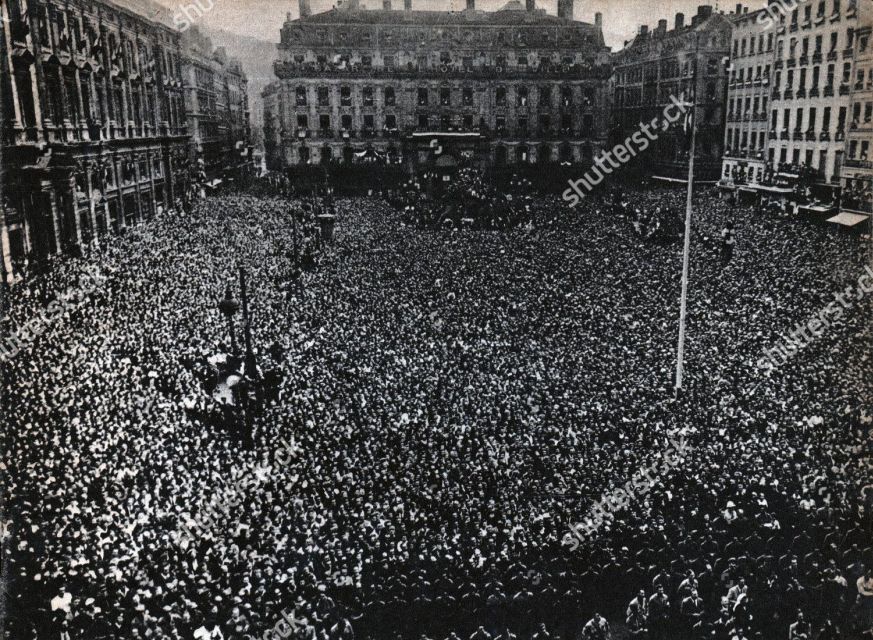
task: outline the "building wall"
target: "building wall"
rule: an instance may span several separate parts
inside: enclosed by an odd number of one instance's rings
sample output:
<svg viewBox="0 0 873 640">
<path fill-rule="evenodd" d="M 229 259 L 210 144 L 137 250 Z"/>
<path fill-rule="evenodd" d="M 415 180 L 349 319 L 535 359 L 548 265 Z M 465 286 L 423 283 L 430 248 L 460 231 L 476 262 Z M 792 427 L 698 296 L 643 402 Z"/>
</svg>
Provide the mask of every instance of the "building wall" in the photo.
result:
<svg viewBox="0 0 873 640">
<path fill-rule="evenodd" d="M 206 177 L 211 180 L 215 178 L 244 171 L 251 166 L 251 134 L 247 90 L 247 79 L 238 60 L 228 57 L 223 48 L 214 49 L 209 38 L 203 36 L 196 27 L 185 32 L 183 39 L 184 85 L 188 129 L 191 136 L 190 147 L 190 160 L 202 165 Z"/>
<path fill-rule="evenodd" d="M 845 152 L 854 67 L 854 33 L 858 25 L 857 10 L 852 3 L 838 0 L 824 0 L 803 4 L 788 15 L 781 13 L 776 27 L 776 45 L 770 119 L 769 161 L 777 166 L 783 163 L 808 165 L 819 171 L 821 180 L 837 187 Z"/>
<path fill-rule="evenodd" d="M 761 18 L 763 10 L 744 15 L 736 20 L 732 43 L 730 77 L 728 86 L 725 140 L 725 151 L 722 169 L 722 178 L 737 183 L 761 183 L 766 165 L 769 135 L 771 86 L 776 47 L 776 35 L 774 30 L 767 27 L 767 21 Z"/>
<path fill-rule="evenodd" d="M 841 170 L 843 193 L 842 201 L 844 210 L 868 213 L 873 213 L 873 158 L 870 153 L 873 142 L 873 2 L 864 2 L 859 5 L 858 23 L 854 40 L 854 67 L 849 98 L 849 126 L 847 132 L 845 161 Z"/>
<path fill-rule="evenodd" d="M 99 242 L 110 233 L 153 215 L 158 207 L 168 205 L 178 193 L 179 185 L 174 179 L 185 160 L 186 137 L 179 36 L 175 31 L 108 3 L 72 1 L 24 4 L 23 0 L 9 0 L 2 5 L 3 21 L 0 30 L 0 66 L 4 107 L 3 134 L 4 138 L 2 230 L 3 278 L 14 267 L 18 271 L 26 257 L 40 258 L 63 250 L 78 251 L 86 244 Z"/>
<path fill-rule="evenodd" d="M 724 109 L 728 79 L 725 62 L 730 52 L 732 25 L 729 18 L 712 12 L 710 7 L 703 6 L 687 25 L 683 14 L 677 14 L 673 28 L 668 30 L 667 20 L 661 20 L 657 28 L 651 31 L 645 25 L 638 36 L 614 57 L 614 94 L 612 114 L 614 140 L 619 141 L 636 132 L 640 123 L 662 118 L 664 108 L 670 104 L 671 96 L 688 100 L 696 95 L 697 151 L 697 177 L 713 179 L 719 175 L 723 152 L 725 113 Z M 683 129 L 676 128 L 661 135 L 654 146 L 649 165 L 652 171 L 669 177 L 684 178 L 687 173 L 688 155 L 686 136 Z M 694 87 L 695 66 L 697 81 Z"/>
<path fill-rule="evenodd" d="M 447 12 L 361 11 L 352 8 L 285 23 L 275 69 L 278 80 L 264 91 L 265 141 L 269 167 L 333 161 L 347 162 L 367 147 L 398 159 L 404 154 L 404 141 L 417 132 L 480 134 L 490 162 L 579 160 L 590 156 L 606 142 L 609 59 L 599 28 L 535 12 L 512 11 L 518 23 L 502 24 L 502 13 L 465 12 L 473 25 Z M 360 23 L 362 13 L 369 21 Z"/>
</svg>

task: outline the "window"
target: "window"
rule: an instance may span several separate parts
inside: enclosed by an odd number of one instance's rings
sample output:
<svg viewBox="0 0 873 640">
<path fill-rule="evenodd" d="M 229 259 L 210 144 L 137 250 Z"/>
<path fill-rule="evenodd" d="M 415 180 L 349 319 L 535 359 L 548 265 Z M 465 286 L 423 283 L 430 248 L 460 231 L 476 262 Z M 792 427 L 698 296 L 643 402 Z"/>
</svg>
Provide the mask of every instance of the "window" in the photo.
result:
<svg viewBox="0 0 873 640">
<path fill-rule="evenodd" d="M 562 132 L 567 133 L 572 132 L 572 118 L 571 114 L 567 113 L 563 113 L 561 116 L 561 126 Z"/>
<path fill-rule="evenodd" d="M 418 106 L 426 106 L 428 103 L 428 90 L 425 88 L 419 88 L 417 96 L 418 98 Z"/>
<path fill-rule="evenodd" d="M 462 125 L 464 130 L 473 130 L 473 116 L 470 114 L 464 114 L 462 121 Z"/>
<path fill-rule="evenodd" d="M 464 69 L 472 69 L 473 67 L 473 58 L 471 57 L 463 57 L 462 62 Z"/>
<path fill-rule="evenodd" d="M 542 86 L 539 91 L 539 104 L 543 106 L 551 106 L 551 98 L 552 92 L 551 87 L 547 86 Z"/>
<path fill-rule="evenodd" d="M 317 94 L 318 106 L 329 106 L 329 92 L 328 87 L 318 87 Z"/>
<path fill-rule="evenodd" d="M 447 114 L 443 114 L 441 117 L 441 130 L 446 131 L 451 128 L 451 116 Z"/>
<path fill-rule="evenodd" d="M 561 99 L 563 107 L 568 107 L 572 106 L 573 102 L 573 95 L 571 87 L 562 87 L 561 92 Z"/>
<path fill-rule="evenodd" d="M 507 101 L 506 98 L 506 88 L 502 86 L 496 87 L 496 104 L 499 106 L 505 106 Z"/>
<path fill-rule="evenodd" d="M 528 88 L 524 86 L 519 86 L 516 91 L 516 99 L 517 106 L 523 107 L 528 105 Z"/>
<path fill-rule="evenodd" d="M 397 128 L 396 115 L 392 114 L 387 114 L 385 117 L 385 128 L 389 130 L 396 130 Z"/>
<path fill-rule="evenodd" d="M 500 134 L 504 133 L 506 128 L 506 120 L 505 116 L 497 116 L 495 120 L 495 125 L 496 131 Z"/>
<path fill-rule="evenodd" d="M 446 87 L 442 87 L 440 90 L 440 106 L 450 106 L 451 102 L 451 93 L 450 88 Z"/>
<path fill-rule="evenodd" d="M 340 102 L 341 106 L 346 107 L 351 106 L 351 88 L 347 86 L 342 86 L 340 90 L 341 96 L 341 100 Z"/>
<path fill-rule="evenodd" d="M 308 120 L 307 115 L 303 114 L 297 114 L 297 127 L 300 129 L 308 129 Z"/>
<path fill-rule="evenodd" d="M 341 126 L 342 130 L 346 131 L 350 131 L 352 128 L 352 116 L 349 114 L 343 114 L 341 117 Z"/>
<path fill-rule="evenodd" d="M 395 91 L 393 87 L 386 87 L 384 90 L 384 98 L 386 106 L 393 106 L 396 104 Z"/>
<path fill-rule="evenodd" d="M 823 112 L 822 131 L 826 133 L 830 131 L 831 111 L 831 107 L 825 107 Z"/>
<path fill-rule="evenodd" d="M 428 114 L 418 114 L 418 128 L 424 130 L 428 129 Z"/>
<path fill-rule="evenodd" d="M 365 114 L 363 118 L 364 122 L 363 126 L 365 130 L 371 131 L 375 128 L 374 121 L 374 114 Z"/>
<path fill-rule="evenodd" d="M 462 102 L 463 106 L 473 106 L 473 92 L 472 88 L 468 87 L 464 87 L 462 90 Z"/>
<path fill-rule="evenodd" d="M 363 106 L 367 107 L 371 107 L 374 105 L 373 88 L 372 86 L 364 86 L 362 92 L 362 96 Z"/>
<path fill-rule="evenodd" d="M 368 55 L 364 55 L 361 59 L 361 64 L 364 69 L 370 69 L 372 66 L 372 57 Z"/>
<path fill-rule="evenodd" d="M 319 126 L 320 130 L 325 132 L 331 130 L 330 117 L 328 114 L 321 114 L 319 117 Z"/>
<path fill-rule="evenodd" d="M 539 118 L 539 126 L 541 133 L 546 134 L 550 133 L 551 129 L 551 118 L 549 114 L 541 114 Z"/>
<path fill-rule="evenodd" d="M 296 87 L 296 106 L 307 106 L 307 95 L 306 88 L 302 86 Z"/>
<path fill-rule="evenodd" d="M 384 59 L 384 64 L 385 68 L 389 69 L 393 69 L 395 66 L 395 61 L 394 56 L 384 56 L 383 61 Z"/>
<path fill-rule="evenodd" d="M 527 117 L 518 117 L 518 131 L 520 135 L 526 135 L 528 131 L 528 121 Z"/>
</svg>

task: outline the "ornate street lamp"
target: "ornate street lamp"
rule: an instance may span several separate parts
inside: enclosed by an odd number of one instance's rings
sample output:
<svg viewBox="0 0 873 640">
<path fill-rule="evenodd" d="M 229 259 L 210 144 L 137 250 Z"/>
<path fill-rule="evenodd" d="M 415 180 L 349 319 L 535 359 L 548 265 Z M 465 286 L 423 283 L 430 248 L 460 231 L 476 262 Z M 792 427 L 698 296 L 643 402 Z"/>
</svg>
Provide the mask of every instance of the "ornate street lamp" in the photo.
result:
<svg viewBox="0 0 873 640">
<path fill-rule="evenodd" d="M 233 319 L 234 315 L 240 310 L 240 303 L 236 300 L 232 298 L 231 289 L 228 285 L 224 299 L 220 301 L 218 307 L 221 313 L 227 318 L 231 343 L 232 356 L 237 356 L 238 352 L 235 334 L 235 329 Z"/>
</svg>

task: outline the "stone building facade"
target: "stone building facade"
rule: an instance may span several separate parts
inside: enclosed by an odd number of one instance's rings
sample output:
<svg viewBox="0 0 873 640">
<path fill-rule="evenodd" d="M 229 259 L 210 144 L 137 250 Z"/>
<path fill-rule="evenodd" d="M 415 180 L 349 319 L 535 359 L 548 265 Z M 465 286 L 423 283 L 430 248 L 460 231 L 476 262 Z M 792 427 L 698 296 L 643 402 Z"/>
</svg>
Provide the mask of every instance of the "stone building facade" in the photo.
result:
<svg viewBox="0 0 873 640">
<path fill-rule="evenodd" d="M 3 162 L 0 172 L 3 194 L 0 225 L 2 278 L 12 270 L 19 271 L 27 258 L 39 258 L 66 250 L 75 252 L 151 215 L 175 200 L 182 186 L 188 144 L 182 89 L 182 54 L 179 33 L 147 18 L 129 7 L 106 1 L 5 0 L 0 28 L 0 92 L 3 96 Z"/>
<path fill-rule="evenodd" d="M 858 16 L 853 41 L 853 57 L 854 63 L 853 74 L 850 82 L 849 105 L 849 124 L 846 136 L 846 153 L 840 176 L 842 189 L 841 205 L 843 211 L 865 214 L 873 214 L 873 157 L 870 150 L 873 145 L 873 1 L 865 0 L 857 5 Z"/>
<path fill-rule="evenodd" d="M 726 123 L 722 177 L 725 181 L 754 184 L 762 182 L 768 162 L 771 85 L 775 52 L 775 30 L 769 27 L 764 10 L 739 15 L 736 19 L 732 43 L 730 77 L 728 85 Z"/>
<path fill-rule="evenodd" d="M 853 0 L 818 0 L 804 3 L 789 13 L 778 9 L 779 3 L 773 4 L 776 39 L 770 120 L 768 159 L 774 166 L 787 165 L 811 167 L 816 171 L 820 182 L 839 187 L 844 164 L 847 134 L 850 124 L 854 72 L 855 34 L 858 27 L 858 7 Z"/>
<path fill-rule="evenodd" d="M 275 62 L 276 81 L 263 91 L 265 138 L 268 166 L 274 169 L 304 164 L 351 163 L 361 158 L 421 165 L 432 161 L 434 147 L 444 156 L 466 156 L 485 166 L 540 162 L 572 162 L 591 158 L 607 142 L 609 51 L 603 41 L 600 16 L 593 25 L 574 21 L 572 0 L 560 0 L 558 16 L 547 15 L 529 0 L 525 6 L 514 0 L 496 12 L 478 11 L 471 0 L 464 11 L 414 11 L 409 0 L 402 10 L 392 9 L 390 0 L 385 0 L 381 10 L 364 10 L 353 0 L 324 13 L 311 15 L 308 0 L 300 0 L 300 19 L 287 19 L 281 30 L 280 59 Z"/>
<path fill-rule="evenodd" d="M 201 161 L 206 178 L 211 181 L 225 177 L 238 177 L 252 168 L 251 134 L 247 78 L 238 59 L 228 57 L 224 47 L 213 48 L 211 40 L 194 27 L 185 32 L 183 39 L 183 76 L 187 122 L 190 139 L 192 160 Z"/>
<path fill-rule="evenodd" d="M 660 120 L 665 107 L 670 104 L 671 96 L 686 100 L 695 99 L 696 107 L 694 115 L 697 125 L 696 178 L 714 180 L 720 175 L 724 138 L 725 110 L 728 76 L 726 62 L 730 54 L 733 14 L 727 15 L 714 12 L 711 6 L 700 6 L 696 15 L 686 25 L 684 13 L 677 14 L 672 29 L 664 19 L 651 31 L 647 25 L 642 26 L 638 35 L 614 56 L 612 132 L 615 141 L 623 140 L 637 131 L 640 123 L 647 123 L 656 118 Z M 652 158 L 651 170 L 663 178 L 686 179 L 689 156 L 684 128 L 674 128 L 660 136 L 647 156 Z M 695 68 L 697 81 L 694 87 Z"/>
</svg>

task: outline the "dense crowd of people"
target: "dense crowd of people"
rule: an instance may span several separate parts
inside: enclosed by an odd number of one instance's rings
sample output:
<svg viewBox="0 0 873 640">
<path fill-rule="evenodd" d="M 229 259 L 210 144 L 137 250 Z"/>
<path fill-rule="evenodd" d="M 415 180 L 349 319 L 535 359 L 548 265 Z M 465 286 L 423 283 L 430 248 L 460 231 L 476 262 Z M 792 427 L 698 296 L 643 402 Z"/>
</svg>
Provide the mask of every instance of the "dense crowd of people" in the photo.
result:
<svg viewBox="0 0 873 640">
<path fill-rule="evenodd" d="M 726 203 L 709 192 L 696 195 L 685 392 L 673 394 L 682 244 L 651 243 L 610 200 L 591 197 L 571 212 L 555 197 L 529 195 L 524 221 L 501 230 L 464 232 L 402 223 L 406 214 L 375 198 L 337 199 L 337 239 L 318 251 L 317 269 L 298 270 L 303 242 L 317 243 L 313 215 L 323 204 L 267 195 L 230 195 L 200 201 L 190 214 L 167 213 L 84 257 L 57 259 L 47 274 L 13 286 L 5 329 L 13 330 L 96 270 L 103 281 L 3 368 L 4 424 L 0 463 L 6 503 L 3 527 L 6 633 L 12 639 L 263 638 L 290 616 L 292 638 L 566 639 L 741 640 L 858 638 L 873 625 L 870 473 L 871 365 L 870 299 L 864 299 L 781 368 L 765 371 L 755 365 L 765 349 L 861 277 L 868 254 L 857 238 Z M 253 342 L 260 369 L 275 372 L 276 390 L 255 415 L 251 448 L 210 416 L 216 401 L 203 382 L 208 359 L 230 350 L 227 322 L 217 307 L 227 288 L 236 286 L 238 264 L 248 272 Z M 596 534 L 571 551 L 565 532 L 594 502 L 658 459 L 675 437 L 688 443 L 685 460 L 599 527 Z M 624 194 L 635 211 L 682 211 L 684 192 L 654 189 Z M 248 476 L 244 498 L 223 511 L 212 507 Z M 218 516 L 193 539 L 183 533 L 207 511 Z M 713 242 L 728 227 L 733 243 L 728 261 Z M 299 453 L 279 464 L 276 453 L 290 441 Z"/>
<path fill-rule="evenodd" d="M 401 213 L 401 223 L 422 229 L 445 228 L 467 228 L 479 230 L 503 230 L 527 224 L 539 213 L 547 213 L 553 204 L 533 196 L 530 182 L 523 178 L 513 177 L 505 190 L 501 189 L 481 170 L 471 167 L 464 167 L 453 173 L 428 172 L 411 179 L 394 192 L 387 194 L 386 201 Z"/>
</svg>

